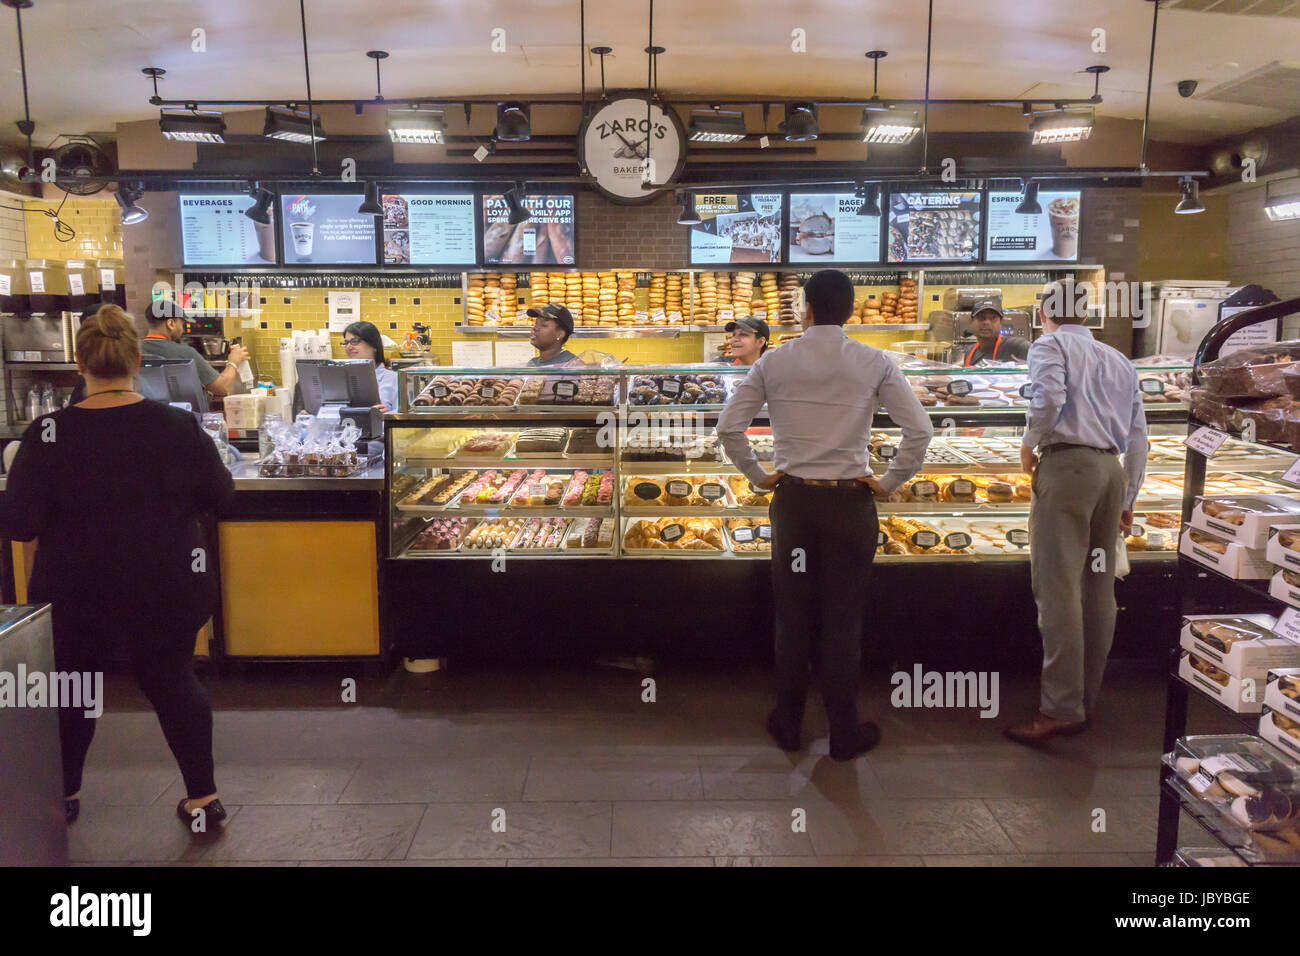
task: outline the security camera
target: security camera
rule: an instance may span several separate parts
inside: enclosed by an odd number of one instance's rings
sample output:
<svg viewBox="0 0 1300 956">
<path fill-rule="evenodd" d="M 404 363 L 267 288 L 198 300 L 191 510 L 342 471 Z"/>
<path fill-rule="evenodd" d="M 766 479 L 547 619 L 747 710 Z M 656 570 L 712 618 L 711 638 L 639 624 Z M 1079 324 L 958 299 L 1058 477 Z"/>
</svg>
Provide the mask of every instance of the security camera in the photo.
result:
<svg viewBox="0 0 1300 956">
<path fill-rule="evenodd" d="M 1180 95 L 1185 98 L 1191 97 L 1195 92 L 1199 82 L 1195 80 L 1182 80 L 1177 82 L 1177 88 Z"/>
</svg>

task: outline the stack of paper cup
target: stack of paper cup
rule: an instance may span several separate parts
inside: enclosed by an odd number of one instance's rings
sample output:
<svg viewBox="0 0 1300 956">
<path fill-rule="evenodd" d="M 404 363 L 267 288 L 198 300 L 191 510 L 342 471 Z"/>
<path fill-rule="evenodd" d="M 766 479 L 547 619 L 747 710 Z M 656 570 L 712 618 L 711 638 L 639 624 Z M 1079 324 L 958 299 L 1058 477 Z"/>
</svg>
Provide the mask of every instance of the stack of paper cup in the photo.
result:
<svg viewBox="0 0 1300 956">
<path fill-rule="evenodd" d="M 281 384 L 291 395 L 297 383 L 295 359 L 299 356 L 297 352 L 299 338 L 299 333 L 295 330 L 293 338 L 281 338 L 279 355 L 280 363 L 280 378 Z"/>
</svg>

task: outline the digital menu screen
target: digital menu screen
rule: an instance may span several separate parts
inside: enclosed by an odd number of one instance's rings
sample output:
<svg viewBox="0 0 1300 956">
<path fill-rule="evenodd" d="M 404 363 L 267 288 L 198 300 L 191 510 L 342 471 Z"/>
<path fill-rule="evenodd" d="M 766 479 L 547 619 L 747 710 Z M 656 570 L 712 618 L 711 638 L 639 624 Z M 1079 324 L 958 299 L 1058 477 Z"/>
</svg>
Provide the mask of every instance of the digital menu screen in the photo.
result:
<svg viewBox="0 0 1300 956">
<path fill-rule="evenodd" d="M 781 261 L 782 193 L 743 193 L 733 194 L 699 193 L 694 195 L 695 211 L 702 222 L 690 228 L 690 264 L 741 263 L 776 263 Z"/>
<path fill-rule="evenodd" d="M 977 262 L 980 252 L 980 223 L 982 194 L 978 191 L 940 190 L 892 193 L 889 198 L 888 227 L 888 262 L 893 263 L 920 262 Z"/>
<path fill-rule="evenodd" d="M 987 235 L 985 246 L 985 261 L 1048 262 L 1075 262 L 1078 258 L 1078 243 L 1081 206 L 1081 190 L 1040 191 L 1036 199 L 1043 212 L 1036 214 L 1022 214 L 1015 211 L 1022 198 L 1021 192 L 991 192 L 989 196 Z"/>
<path fill-rule="evenodd" d="M 503 195 L 483 196 L 484 230 L 483 234 L 484 260 L 486 264 L 546 264 L 573 265 L 575 261 L 575 197 L 571 194 L 553 194 L 531 195 L 524 197 L 523 204 L 532 217 L 523 223 L 513 224 L 508 221 L 509 211 Z"/>
<path fill-rule="evenodd" d="M 426 194 L 384 194 L 381 198 L 383 209 L 383 263 L 395 265 L 474 265 L 477 260 L 474 196 L 469 194 L 434 195 Z"/>
<path fill-rule="evenodd" d="M 181 194 L 179 198 L 183 264 L 188 266 L 259 265 L 276 264 L 274 210 L 267 210 L 272 222 L 266 224 L 256 223 L 243 213 L 257 202 L 246 194 Z"/>
<path fill-rule="evenodd" d="M 351 194 L 285 194 L 281 196 L 282 238 L 285 264 L 375 264 L 376 216 L 357 212 L 364 198 L 361 193 Z"/>
<path fill-rule="evenodd" d="M 809 194 L 791 193 L 790 198 L 790 214 L 788 259 L 791 263 L 814 262 L 837 262 L 870 263 L 879 262 L 881 257 L 881 216 L 865 216 L 857 214 L 865 201 L 851 193 L 825 194 Z"/>
</svg>

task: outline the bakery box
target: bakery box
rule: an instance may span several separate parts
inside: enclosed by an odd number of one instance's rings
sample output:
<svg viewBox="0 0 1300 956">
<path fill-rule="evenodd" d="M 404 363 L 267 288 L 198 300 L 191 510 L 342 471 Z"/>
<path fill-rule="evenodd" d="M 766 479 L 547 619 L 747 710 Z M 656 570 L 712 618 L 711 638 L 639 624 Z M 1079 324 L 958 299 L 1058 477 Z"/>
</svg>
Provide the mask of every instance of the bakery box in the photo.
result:
<svg viewBox="0 0 1300 956">
<path fill-rule="evenodd" d="M 1275 634 L 1270 629 L 1275 620 L 1267 614 L 1241 615 L 1196 615 L 1184 617 L 1180 638 L 1180 647 L 1235 677 L 1251 677 L 1256 679 L 1261 690 L 1270 667 L 1300 667 L 1300 645 Z"/>
<path fill-rule="evenodd" d="M 1265 704 L 1262 710 L 1258 730 L 1261 737 L 1276 748 L 1283 754 L 1294 760 L 1300 760 L 1300 721 L 1292 719 L 1279 712 L 1275 712 Z"/>
<path fill-rule="evenodd" d="M 1274 526 L 1270 528 L 1265 553 L 1267 560 L 1277 567 L 1289 569 L 1300 573 L 1300 524 Z"/>
<path fill-rule="evenodd" d="M 1292 668 L 1271 668 L 1268 674 L 1264 700 L 1265 707 L 1300 722 L 1300 667 Z"/>
<path fill-rule="evenodd" d="M 1185 650 L 1180 654 L 1179 676 L 1236 713 L 1259 714 L 1262 707 L 1262 679 L 1234 677 L 1211 663 L 1203 660 Z"/>
<path fill-rule="evenodd" d="M 1252 549 L 1264 549 L 1268 538 L 1268 529 L 1274 525 L 1300 523 L 1300 501 L 1285 495 L 1254 495 L 1244 496 L 1221 495 L 1217 496 L 1198 496 L 1190 520 L 1192 526 Z"/>
<path fill-rule="evenodd" d="M 1273 567 L 1266 561 L 1264 549 L 1252 549 L 1191 527 L 1184 529 L 1179 548 L 1180 553 L 1231 578 L 1238 579 L 1266 579 L 1273 573 Z"/>
<path fill-rule="evenodd" d="M 1269 594 L 1294 607 L 1300 608 L 1300 571 L 1290 571 L 1284 568 L 1278 568 L 1271 578 Z"/>
</svg>

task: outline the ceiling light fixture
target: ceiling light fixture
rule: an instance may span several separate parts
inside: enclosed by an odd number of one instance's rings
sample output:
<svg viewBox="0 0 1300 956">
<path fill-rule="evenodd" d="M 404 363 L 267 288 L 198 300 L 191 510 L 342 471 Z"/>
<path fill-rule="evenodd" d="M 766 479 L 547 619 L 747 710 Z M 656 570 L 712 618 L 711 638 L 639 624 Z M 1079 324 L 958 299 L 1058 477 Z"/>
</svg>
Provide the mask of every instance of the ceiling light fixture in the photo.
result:
<svg viewBox="0 0 1300 956">
<path fill-rule="evenodd" d="M 149 212 L 137 204 L 144 191 L 143 184 L 139 183 L 133 184 L 121 183 L 114 195 L 121 209 L 121 222 L 125 225 L 130 225 L 142 222 L 149 218 Z"/>
<path fill-rule="evenodd" d="M 818 138 L 819 130 L 817 105 L 813 102 L 796 102 L 785 105 L 785 119 L 779 127 L 787 141 L 796 142 L 814 141 Z"/>
<path fill-rule="evenodd" d="M 1300 177 L 1284 180 L 1271 180 L 1266 183 L 1265 212 L 1270 221 L 1280 221 L 1300 219 Z"/>
<path fill-rule="evenodd" d="M 494 134 L 496 140 L 507 142 L 525 142 L 531 138 L 530 108 L 526 105 L 516 102 L 503 102 L 498 104 L 497 121 Z"/>
<path fill-rule="evenodd" d="M 682 208 L 676 224 L 690 226 L 702 224 L 702 220 L 695 211 L 694 194 L 682 191 L 674 193 L 674 200 Z"/>
<path fill-rule="evenodd" d="M 531 214 L 522 201 L 526 192 L 525 184 L 521 182 L 505 193 L 503 197 L 508 210 L 508 222 L 512 225 L 516 225 L 531 219 Z"/>
<path fill-rule="evenodd" d="M 218 111 L 200 111 L 196 109 L 189 112 L 161 111 L 159 125 L 163 137 L 171 141 L 201 143 L 224 144 L 226 127 L 223 114 Z"/>
<path fill-rule="evenodd" d="M 747 134 L 743 112 L 717 109 L 692 111 L 689 127 L 689 140 L 695 142 L 734 143 L 743 140 Z"/>
<path fill-rule="evenodd" d="M 1088 139 L 1095 123 L 1095 110 L 1063 110 L 1040 113 L 1031 121 L 1032 145 L 1076 142 Z"/>
<path fill-rule="evenodd" d="M 271 224 L 270 209 L 275 197 L 273 193 L 255 182 L 250 184 L 249 196 L 255 200 L 255 205 L 248 207 L 244 214 L 255 222 L 262 224 Z"/>
<path fill-rule="evenodd" d="M 323 133 L 319 114 L 310 114 L 295 109 L 267 107 L 263 137 L 296 143 L 310 143 L 322 141 L 326 138 Z"/>
<path fill-rule="evenodd" d="M 388 110 L 387 127 L 390 138 L 393 143 L 435 145 L 444 144 L 445 124 L 445 116 L 442 110 L 413 109 L 392 109 Z"/>
<path fill-rule="evenodd" d="M 1031 178 L 1023 183 L 1022 197 L 1015 210 L 1016 214 L 1035 215 L 1042 215 L 1042 208 L 1038 201 L 1039 183 Z"/>
<path fill-rule="evenodd" d="M 879 108 L 873 109 L 869 107 L 864 109 L 862 122 L 863 134 L 862 142 L 879 145 L 896 145 L 909 143 L 920 131 L 921 125 L 916 113 L 909 115 L 879 115 Z"/>
<path fill-rule="evenodd" d="M 363 201 L 357 211 L 357 215 L 368 215 L 379 216 L 383 214 L 383 209 L 379 201 L 379 184 L 372 180 L 366 182 Z"/>
<path fill-rule="evenodd" d="M 1191 214 L 1204 212 L 1205 208 L 1199 200 L 1199 186 L 1195 179 L 1189 176 L 1180 178 L 1179 185 L 1182 196 L 1174 211 L 1177 214 Z"/>
</svg>

